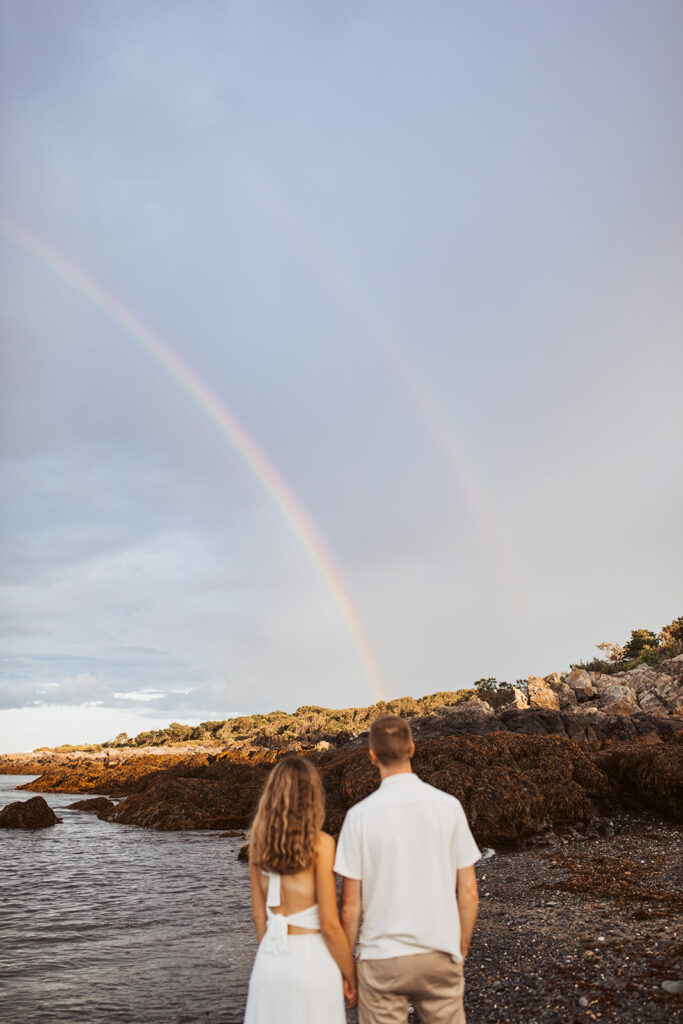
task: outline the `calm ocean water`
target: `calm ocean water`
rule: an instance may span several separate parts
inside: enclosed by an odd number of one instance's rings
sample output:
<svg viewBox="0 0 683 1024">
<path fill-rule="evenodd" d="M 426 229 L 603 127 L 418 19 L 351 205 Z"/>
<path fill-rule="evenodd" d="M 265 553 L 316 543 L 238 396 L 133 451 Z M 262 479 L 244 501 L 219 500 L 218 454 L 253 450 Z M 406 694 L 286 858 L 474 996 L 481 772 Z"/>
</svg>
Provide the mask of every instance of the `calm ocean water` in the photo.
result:
<svg viewBox="0 0 683 1024">
<path fill-rule="evenodd" d="M 242 1021 L 249 974 L 256 946 L 251 917 L 247 866 L 236 861 L 241 839 L 220 838 L 218 833 L 164 833 L 99 821 L 94 815 L 64 809 L 85 794 L 42 794 L 64 823 L 38 832 L 0 829 L 0 1019 L 3 1024 L 184 1024 L 231 1024 Z M 14 789 L 34 777 L 0 776 L 0 808 L 13 801 L 35 795 Z"/>
</svg>

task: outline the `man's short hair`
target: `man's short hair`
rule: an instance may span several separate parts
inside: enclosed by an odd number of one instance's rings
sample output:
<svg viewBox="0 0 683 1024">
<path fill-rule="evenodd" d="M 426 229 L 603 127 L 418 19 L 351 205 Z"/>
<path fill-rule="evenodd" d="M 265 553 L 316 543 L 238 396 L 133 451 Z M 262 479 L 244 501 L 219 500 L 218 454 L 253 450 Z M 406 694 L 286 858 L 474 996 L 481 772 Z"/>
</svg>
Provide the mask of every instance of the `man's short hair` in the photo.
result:
<svg viewBox="0 0 683 1024">
<path fill-rule="evenodd" d="M 409 722 L 401 717 L 393 716 L 384 716 L 377 719 L 371 724 L 369 738 L 370 747 L 374 752 L 379 761 L 385 766 L 404 761 L 410 758 L 413 741 L 412 731 Z"/>
</svg>

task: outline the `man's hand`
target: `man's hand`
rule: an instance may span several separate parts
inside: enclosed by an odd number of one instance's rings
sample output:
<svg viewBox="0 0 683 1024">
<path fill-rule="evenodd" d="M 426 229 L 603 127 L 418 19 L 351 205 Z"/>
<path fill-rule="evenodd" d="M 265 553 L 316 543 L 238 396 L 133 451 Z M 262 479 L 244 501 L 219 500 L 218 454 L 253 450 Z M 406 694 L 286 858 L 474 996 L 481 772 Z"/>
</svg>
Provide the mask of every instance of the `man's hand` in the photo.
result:
<svg viewBox="0 0 683 1024">
<path fill-rule="evenodd" d="M 350 986 L 346 979 L 343 980 L 343 987 L 344 995 L 347 1000 L 349 1008 L 355 1008 L 358 1002 L 358 989 Z"/>
</svg>

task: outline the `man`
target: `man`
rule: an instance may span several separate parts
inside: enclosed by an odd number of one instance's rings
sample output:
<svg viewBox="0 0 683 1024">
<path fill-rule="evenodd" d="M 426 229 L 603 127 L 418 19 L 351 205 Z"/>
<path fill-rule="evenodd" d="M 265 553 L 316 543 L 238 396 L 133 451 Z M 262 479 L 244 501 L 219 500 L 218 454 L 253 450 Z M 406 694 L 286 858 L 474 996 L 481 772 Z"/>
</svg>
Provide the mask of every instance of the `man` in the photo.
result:
<svg viewBox="0 0 683 1024">
<path fill-rule="evenodd" d="M 360 1024 L 406 1024 L 410 999 L 424 1024 L 465 1024 L 463 962 L 466 957 L 477 914 L 478 896 L 474 864 L 481 857 L 459 800 L 421 781 L 412 771 L 411 760 L 415 749 L 408 721 L 390 715 L 376 720 L 370 728 L 370 759 L 382 778 L 379 789 L 348 811 L 338 842 L 334 871 L 343 876 L 341 920 L 353 950 L 362 913 L 358 968 Z"/>
</svg>

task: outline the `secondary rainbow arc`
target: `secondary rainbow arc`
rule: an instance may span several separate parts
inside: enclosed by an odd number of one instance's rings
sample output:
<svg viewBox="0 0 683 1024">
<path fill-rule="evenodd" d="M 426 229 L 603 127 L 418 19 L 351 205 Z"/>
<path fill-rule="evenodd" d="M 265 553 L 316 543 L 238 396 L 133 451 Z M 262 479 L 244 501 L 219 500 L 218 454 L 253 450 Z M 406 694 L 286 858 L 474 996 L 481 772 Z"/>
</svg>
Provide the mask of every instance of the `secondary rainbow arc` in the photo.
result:
<svg viewBox="0 0 683 1024">
<path fill-rule="evenodd" d="M 463 493 L 501 568 L 500 579 L 515 595 L 515 599 L 529 606 L 532 600 L 526 581 L 526 573 L 508 535 L 507 527 L 497 508 L 493 495 L 462 444 L 442 404 L 385 316 L 354 279 L 350 271 L 337 259 L 327 243 L 310 226 L 279 187 L 268 176 L 262 167 L 242 151 L 242 158 L 248 170 L 246 180 L 277 217 L 284 228 L 300 247 L 314 270 L 355 318 L 361 328 L 378 347 L 391 371 L 409 397 L 414 408 L 446 460 L 454 480 Z"/>
</svg>

